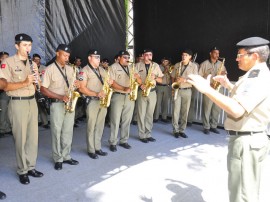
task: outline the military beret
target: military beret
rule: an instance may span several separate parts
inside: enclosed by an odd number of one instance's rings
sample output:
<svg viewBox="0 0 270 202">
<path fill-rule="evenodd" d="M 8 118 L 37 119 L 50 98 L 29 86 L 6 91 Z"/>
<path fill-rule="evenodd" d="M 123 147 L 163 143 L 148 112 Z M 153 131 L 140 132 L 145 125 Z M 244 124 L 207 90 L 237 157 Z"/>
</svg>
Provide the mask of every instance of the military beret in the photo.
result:
<svg viewBox="0 0 270 202">
<path fill-rule="evenodd" d="M 23 33 L 19 34 L 18 33 L 15 37 L 15 44 L 17 42 L 26 41 L 33 42 L 32 38 L 28 35 Z"/>
<path fill-rule="evenodd" d="M 61 50 L 67 52 L 67 53 L 71 53 L 71 50 L 69 46 L 65 44 L 59 44 L 59 45 L 56 50 L 57 53 L 60 49 Z"/>
<path fill-rule="evenodd" d="M 33 58 L 36 57 L 38 57 L 40 60 L 41 58 L 39 54 L 33 54 Z"/>
<path fill-rule="evenodd" d="M 109 60 L 106 58 L 105 58 L 100 61 L 103 63 L 109 63 Z"/>
<path fill-rule="evenodd" d="M 210 51 L 211 52 L 215 50 L 219 50 L 217 51 L 221 50 L 217 47 L 215 46 L 211 48 Z"/>
<path fill-rule="evenodd" d="M 237 43 L 236 46 L 241 47 L 256 47 L 266 45 L 270 44 L 269 43 L 269 41 L 260 37 L 249 37 L 251 38 L 247 38 Z"/>
<path fill-rule="evenodd" d="M 90 49 L 88 52 L 88 56 L 91 55 L 100 55 L 100 53 L 95 49 Z"/>
<path fill-rule="evenodd" d="M 0 57 L 4 55 L 8 55 L 9 57 L 9 53 L 5 52 L 6 51 L 1 51 L 0 53 Z"/>
<path fill-rule="evenodd" d="M 145 49 L 144 48 L 143 53 L 151 52 L 152 53 L 154 52 L 150 49 Z"/>
<path fill-rule="evenodd" d="M 127 55 L 128 55 L 130 56 L 129 52 L 125 50 L 121 50 L 120 52 L 119 50 L 118 56 Z"/>
<path fill-rule="evenodd" d="M 193 54 L 192 50 L 188 49 L 186 49 L 182 52 L 185 53 L 186 53 L 190 55 L 191 57 Z"/>
</svg>

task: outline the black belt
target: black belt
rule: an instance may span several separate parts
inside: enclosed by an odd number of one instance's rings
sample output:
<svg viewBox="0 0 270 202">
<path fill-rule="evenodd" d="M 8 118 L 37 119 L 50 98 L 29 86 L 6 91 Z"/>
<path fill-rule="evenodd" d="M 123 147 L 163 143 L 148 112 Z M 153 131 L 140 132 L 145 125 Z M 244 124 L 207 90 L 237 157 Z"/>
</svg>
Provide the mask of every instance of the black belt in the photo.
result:
<svg viewBox="0 0 270 202">
<path fill-rule="evenodd" d="M 264 131 L 234 131 L 228 130 L 230 131 L 227 131 L 229 135 L 250 135 L 258 133 L 262 133 Z"/>
<path fill-rule="evenodd" d="M 116 94 L 125 95 L 129 95 L 129 93 L 125 93 L 117 92 L 113 92 Z"/>
<path fill-rule="evenodd" d="M 33 94 L 32 96 L 20 97 L 15 97 L 11 96 L 10 99 L 13 100 L 29 100 L 34 98 L 35 97 Z"/>
<path fill-rule="evenodd" d="M 179 88 L 179 90 L 187 90 L 192 88 L 190 87 L 186 87 L 188 88 Z"/>
<path fill-rule="evenodd" d="M 100 98 L 95 96 L 86 96 L 86 99 L 93 100 L 100 100 Z"/>
<path fill-rule="evenodd" d="M 52 98 L 49 99 L 51 103 L 59 102 L 63 102 L 63 101 L 58 99 Z"/>
<path fill-rule="evenodd" d="M 161 84 L 157 83 L 157 86 L 169 86 L 166 84 Z"/>
</svg>

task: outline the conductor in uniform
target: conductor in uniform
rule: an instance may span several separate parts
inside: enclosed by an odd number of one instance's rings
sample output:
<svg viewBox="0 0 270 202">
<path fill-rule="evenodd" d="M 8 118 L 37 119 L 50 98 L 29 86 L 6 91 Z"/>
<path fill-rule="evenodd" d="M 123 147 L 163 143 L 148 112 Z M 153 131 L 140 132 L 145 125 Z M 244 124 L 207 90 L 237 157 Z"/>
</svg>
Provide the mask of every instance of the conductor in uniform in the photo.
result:
<svg viewBox="0 0 270 202">
<path fill-rule="evenodd" d="M 114 63 L 111 67 L 109 71 L 110 71 L 110 75 L 113 81 L 112 86 L 114 91 L 111 102 L 110 117 L 110 124 L 111 132 L 109 141 L 110 145 L 110 149 L 113 153 L 117 150 L 116 145 L 118 141 L 118 137 L 117 139 L 119 129 L 120 127 L 120 141 L 119 145 L 126 149 L 130 149 L 131 147 L 127 142 L 129 138 L 130 128 L 135 102 L 134 100 L 130 100 L 131 85 L 130 81 L 130 77 L 133 76 L 137 82 L 141 82 L 140 79 L 139 74 L 132 72 L 132 66 L 129 66 L 130 55 L 127 51 L 123 50 L 118 53 L 118 62 Z"/>
<path fill-rule="evenodd" d="M 8 58 L 2 62 L 0 72 L 0 78 L 6 79 L 7 85 L 4 90 L 6 91 L 8 96 L 10 96 L 10 100 L 8 108 L 8 114 L 10 119 L 15 145 L 17 165 L 17 174 L 19 175 L 19 179 L 22 184 L 30 184 L 29 176 L 38 177 L 42 177 L 44 173 L 35 170 L 38 148 L 38 110 L 35 98 L 35 87 L 33 83 L 39 81 L 37 65 L 33 62 L 33 69 L 35 73 L 31 71 L 28 56 L 32 48 L 32 38 L 26 34 L 22 33 L 15 36 L 15 45 L 17 52 L 15 55 Z"/>
<path fill-rule="evenodd" d="M 50 118 L 52 141 L 52 156 L 55 164 L 54 167 L 57 171 L 62 169 L 62 164 L 64 163 L 72 165 L 77 165 L 79 162 L 71 158 L 70 154 L 73 135 L 73 130 L 75 111 L 71 112 L 67 112 L 65 109 L 65 104 L 70 101 L 71 101 L 67 95 L 69 90 L 73 88 L 72 85 L 77 88 L 79 84 L 76 79 L 77 78 L 73 78 L 74 72 L 72 67 L 66 64 L 69 60 L 69 58 L 71 51 L 70 47 L 65 44 L 61 44 L 57 47 L 56 54 L 56 60 L 50 65 L 46 69 L 44 74 L 41 88 L 41 92 L 50 99 L 51 103 L 50 110 Z"/>
<path fill-rule="evenodd" d="M 230 91 L 230 97 L 226 97 L 209 86 L 210 75 L 207 80 L 199 76 L 191 75 L 189 82 L 195 86 L 198 90 L 207 96 L 227 113 L 227 117 L 225 121 L 224 126 L 230 136 L 229 140 L 227 161 L 228 177 L 228 185 L 230 202 L 259 202 L 259 191 L 262 165 L 265 158 L 267 157 L 269 149 L 269 140 L 267 134 L 267 127 L 270 121 L 270 93 L 268 88 L 270 85 L 270 72 L 267 66 L 266 62 L 269 55 L 269 41 L 259 37 L 252 37 L 243 40 L 237 43 L 238 51 L 236 59 L 239 68 L 246 72 L 235 84 L 232 84 L 225 75 L 220 75 L 213 78 L 220 83 L 224 87 Z"/>
<path fill-rule="evenodd" d="M 143 54 L 144 60 L 136 64 L 135 68 L 139 75 L 140 75 L 141 81 L 138 93 L 137 104 L 138 113 L 137 117 L 138 121 L 138 128 L 140 141 L 144 143 L 153 142 L 157 140 L 152 137 L 153 117 L 157 99 L 156 91 L 155 87 L 157 82 L 161 83 L 162 81 L 163 74 L 158 64 L 152 61 L 153 51 L 149 49 L 144 49 Z M 146 86 L 146 83 L 152 83 L 153 85 L 148 95 L 144 96 L 142 92 L 144 92 L 150 86 Z"/>
</svg>

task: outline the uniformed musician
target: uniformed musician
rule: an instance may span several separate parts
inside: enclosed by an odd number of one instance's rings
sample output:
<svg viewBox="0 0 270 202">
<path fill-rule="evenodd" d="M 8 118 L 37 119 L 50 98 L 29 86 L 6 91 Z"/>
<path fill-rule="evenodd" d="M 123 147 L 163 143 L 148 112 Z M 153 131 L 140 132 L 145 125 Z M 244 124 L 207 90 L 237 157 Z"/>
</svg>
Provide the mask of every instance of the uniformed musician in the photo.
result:
<svg viewBox="0 0 270 202">
<path fill-rule="evenodd" d="M 17 174 L 19 175 L 19 179 L 22 184 L 30 184 L 29 176 L 38 177 L 42 177 L 44 173 L 35 170 L 38 146 L 38 110 L 35 98 L 35 87 L 33 83 L 39 80 L 37 65 L 33 62 L 33 70 L 35 73 L 32 72 L 28 58 L 28 53 L 30 53 L 32 48 L 32 38 L 26 34 L 22 33 L 15 36 L 15 45 L 17 52 L 15 55 L 8 58 L 2 62 L 0 72 L 0 78 L 6 79 L 7 83 L 5 90 L 10 98 L 8 109 L 8 114 L 10 119 L 15 145 L 17 165 Z"/>
</svg>

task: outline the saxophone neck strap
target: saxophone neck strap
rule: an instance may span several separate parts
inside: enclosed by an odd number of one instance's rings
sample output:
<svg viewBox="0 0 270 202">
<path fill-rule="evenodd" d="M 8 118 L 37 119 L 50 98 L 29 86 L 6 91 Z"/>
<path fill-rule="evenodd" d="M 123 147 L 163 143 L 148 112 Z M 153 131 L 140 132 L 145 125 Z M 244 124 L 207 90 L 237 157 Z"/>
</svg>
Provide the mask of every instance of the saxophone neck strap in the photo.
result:
<svg viewBox="0 0 270 202">
<path fill-rule="evenodd" d="M 119 64 L 125 72 L 126 73 L 129 78 L 130 76 L 128 65 L 127 67 L 122 66 L 119 62 Z"/>
<path fill-rule="evenodd" d="M 68 82 L 67 75 L 65 75 L 64 74 L 62 70 L 60 69 L 59 65 L 55 62 L 54 62 L 57 67 L 59 71 L 63 77 L 66 83 L 68 88 L 69 88 L 69 83 Z M 65 70 L 65 74 L 66 74 L 66 68 Z"/>
<path fill-rule="evenodd" d="M 88 64 L 88 65 L 90 68 L 96 75 L 100 81 L 103 86 L 104 84 L 101 74 L 100 75 L 100 71 L 99 73 L 99 75 L 97 71 L 99 71 L 99 70 L 96 71 L 93 66 L 89 63 Z"/>
</svg>

